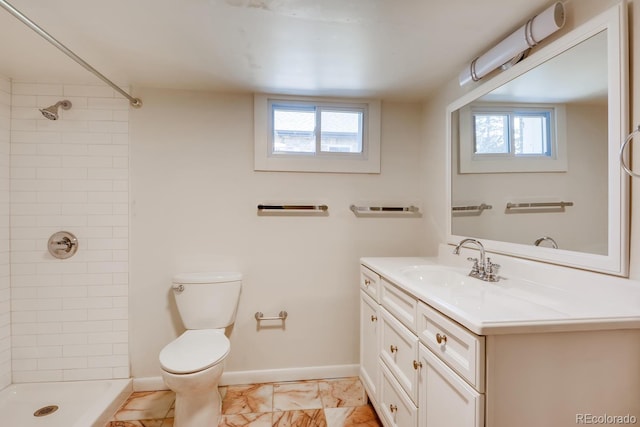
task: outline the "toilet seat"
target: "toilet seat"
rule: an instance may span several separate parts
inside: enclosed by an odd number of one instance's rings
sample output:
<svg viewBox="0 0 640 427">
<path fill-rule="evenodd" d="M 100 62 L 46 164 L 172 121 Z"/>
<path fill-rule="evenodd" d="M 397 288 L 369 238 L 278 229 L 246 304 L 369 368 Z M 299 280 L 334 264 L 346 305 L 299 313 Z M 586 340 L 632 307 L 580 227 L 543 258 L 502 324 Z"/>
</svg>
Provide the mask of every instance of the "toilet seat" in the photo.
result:
<svg viewBox="0 0 640 427">
<path fill-rule="evenodd" d="M 226 357 L 230 349 L 230 343 L 223 330 L 209 329 L 211 330 L 189 330 L 185 332 L 175 340 L 164 347 L 160 353 L 159 358 L 162 369 L 168 372 L 176 374 L 188 374 L 198 372 L 206 369 L 216 364 Z"/>
</svg>

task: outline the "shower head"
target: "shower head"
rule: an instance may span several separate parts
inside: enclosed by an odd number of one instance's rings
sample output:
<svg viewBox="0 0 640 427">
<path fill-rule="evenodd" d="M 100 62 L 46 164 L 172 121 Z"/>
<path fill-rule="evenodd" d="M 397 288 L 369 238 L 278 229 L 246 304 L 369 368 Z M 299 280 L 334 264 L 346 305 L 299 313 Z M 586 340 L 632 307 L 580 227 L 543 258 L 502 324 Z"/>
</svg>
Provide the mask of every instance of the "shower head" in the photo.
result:
<svg viewBox="0 0 640 427">
<path fill-rule="evenodd" d="M 60 106 L 64 110 L 69 110 L 73 104 L 68 100 L 62 100 L 51 106 L 43 109 L 38 109 L 43 115 L 46 118 L 50 120 L 58 120 L 59 116 L 58 113 L 58 109 Z"/>
</svg>

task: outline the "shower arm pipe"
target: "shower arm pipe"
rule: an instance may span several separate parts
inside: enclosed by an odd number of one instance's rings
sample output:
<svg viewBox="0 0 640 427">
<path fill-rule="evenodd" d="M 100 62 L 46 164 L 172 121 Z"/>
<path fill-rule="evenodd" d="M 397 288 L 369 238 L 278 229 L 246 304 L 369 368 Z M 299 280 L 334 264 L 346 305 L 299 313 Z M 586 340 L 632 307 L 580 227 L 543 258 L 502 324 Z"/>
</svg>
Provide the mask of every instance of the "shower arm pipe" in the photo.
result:
<svg viewBox="0 0 640 427">
<path fill-rule="evenodd" d="M 0 0 L 0 6 L 6 10 L 16 18 L 22 22 L 42 37 L 79 64 L 99 78 L 123 96 L 129 100 L 132 107 L 138 108 L 142 106 L 142 101 L 138 98 L 133 97 L 77 55 L 72 51 L 27 17 L 5 0 Z"/>
</svg>

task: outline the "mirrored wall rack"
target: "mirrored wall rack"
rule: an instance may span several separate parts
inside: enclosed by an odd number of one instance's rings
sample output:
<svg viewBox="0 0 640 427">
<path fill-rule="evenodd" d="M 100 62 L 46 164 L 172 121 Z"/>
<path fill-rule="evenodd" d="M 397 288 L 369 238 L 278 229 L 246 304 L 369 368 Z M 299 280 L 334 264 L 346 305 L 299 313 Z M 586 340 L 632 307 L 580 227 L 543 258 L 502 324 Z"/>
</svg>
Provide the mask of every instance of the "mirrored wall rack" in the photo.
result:
<svg viewBox="0 0 640 427">
<path fill-rule="evenodd" d="M 550 211 L 565 211 L 565 207 L 569 207 L 575 204 L 572 202 L 559 201 L 561 202 L 542 202 L 520 203 L 514 203 L 508 202 L 506 205 L 506 212 L 510 213 L 521 212 L 532 212 L 537 211 L 541 212 Z"/>
</svg>

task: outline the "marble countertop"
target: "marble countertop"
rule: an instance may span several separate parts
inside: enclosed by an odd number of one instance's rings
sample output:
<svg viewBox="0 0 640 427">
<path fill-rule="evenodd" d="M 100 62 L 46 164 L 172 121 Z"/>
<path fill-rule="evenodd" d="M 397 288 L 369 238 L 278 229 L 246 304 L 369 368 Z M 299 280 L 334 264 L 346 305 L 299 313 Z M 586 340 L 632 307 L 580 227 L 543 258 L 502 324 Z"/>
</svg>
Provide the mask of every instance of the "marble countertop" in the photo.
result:
<svg viewBox="0 0 640 427">
<path fill-rule="evenodd" d="M 572 272 L 548 270 L 549 281 L 529 280 L 525 268 L 518 277 L 506 274 L 497 282 L 492 283 L 469 277 L 470 266 L 445 264 L 443 258 L 381 257 L 366 257 L 361 259 L 361 263 L 404 290 L 479 335 L 618 329 L 640 328 L 640 283 L 630 280 L 580 272 Z"/>
</svg>

